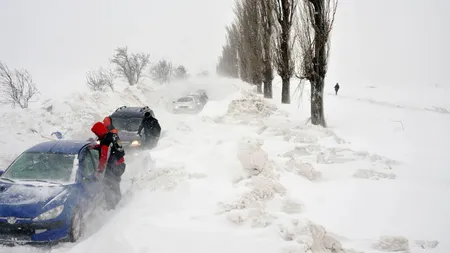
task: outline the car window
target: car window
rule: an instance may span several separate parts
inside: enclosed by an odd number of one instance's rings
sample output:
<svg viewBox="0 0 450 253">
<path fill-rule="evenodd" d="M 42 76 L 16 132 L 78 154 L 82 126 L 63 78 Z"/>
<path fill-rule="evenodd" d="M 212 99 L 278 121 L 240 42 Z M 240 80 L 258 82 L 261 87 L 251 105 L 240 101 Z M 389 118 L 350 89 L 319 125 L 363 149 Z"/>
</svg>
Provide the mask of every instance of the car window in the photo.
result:
<svg viewBox="0 0 450 253">
<path fill-rule="evenodd" d="M 190 97 L 185 97 L 178 99 L 177 102 L 191 102 L 193 99 Z"/>
<path fill-rule="evenodd" d="M 92 155 L 92 157 L 94 161 L 95 167 L 97 168 L 99 161 L 99 155 L 100 155 L 98 150 L 94 149 L 90 149 L 90 151 Z"/>
<path fill-rule="evenodd" d="M 120 131 L 124 131 L 137 132 L 141 123 L 142 119 L 143 118 L 117 118 L 115 117 L 112 119 L 114 127 L 120 132 Z"/>
<path fill-rule="evenodd" d="M 96 169 L 94 161 L 92 156 L 88 149 L 86 151 L 83 164 L 83 172 L 85 176 L 93 175 Z"/>
</svg>

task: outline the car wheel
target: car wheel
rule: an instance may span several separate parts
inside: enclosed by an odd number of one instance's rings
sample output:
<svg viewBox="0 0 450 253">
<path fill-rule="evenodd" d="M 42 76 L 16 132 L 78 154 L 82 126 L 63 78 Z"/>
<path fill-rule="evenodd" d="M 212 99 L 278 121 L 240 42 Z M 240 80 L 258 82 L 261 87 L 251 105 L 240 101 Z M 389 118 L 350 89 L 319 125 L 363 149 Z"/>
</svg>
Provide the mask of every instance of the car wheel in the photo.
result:
<svg viewBox="0 0 450 253">
<path fill-rule="evenodd" d="M 82 216 L 80 210 L 78 208 L 74 210 L 71 220 L 69 238 L 70 242 L 75 242 L 81 237 L 83 226 Z"/>
</svg>

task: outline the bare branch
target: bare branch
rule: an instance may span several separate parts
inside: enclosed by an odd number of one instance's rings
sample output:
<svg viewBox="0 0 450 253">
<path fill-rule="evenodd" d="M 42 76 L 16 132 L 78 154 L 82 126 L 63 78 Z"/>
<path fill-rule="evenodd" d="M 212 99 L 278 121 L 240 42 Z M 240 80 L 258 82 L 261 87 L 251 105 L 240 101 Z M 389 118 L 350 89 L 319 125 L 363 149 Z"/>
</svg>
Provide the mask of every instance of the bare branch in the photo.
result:
<svg viewBox="0 0 450 253">
<path fill-rule="evenodd" d="M 149 58 L 149 54 L 140 53 L 136 53 L 129 55 L 127 47 L 120 47 L 116 49 L 116 52 L 111 61 L 115 66 L 115 72 L 120 76 L 124 77 L 130 85 L 134 85 L 138 83 L 143 74 L 144 70 L 150 63 Z"/>
<path fill-rule="evenodd" d="M 160 60 L 156 65 L 152 67 L 150 73 L 152 77 L 153 80 L 158 82 L 162 84 L 162 83 L 166 83 L 170 82 L 173 75 L 173 69 L 172 64 L 170 61 L 164 60 Z"/>
<path fill-rule="evenodd" d="M 39 93 L 39 92 L 34 83 L 31 76 L 27 70 L 17 70 L 11 71 L 4 63 L 0 62 L 0 104 L 8 104 L 14 107 L 17 105 L 22 109 L 27 108 L 29 103 L 31 99 Z"/>
<path fill-rule="evenodd" d="M 173 75 L 175 79 L 185 79 L 189 76 L 188 75 L 186 68 L 183 66 L 181 65 L 179 66 L 175 69 L 173 71 Z"/>
<path fill-rule="evenodd" d="M 94 91 L 103 91 L 107 88 L 109 87 L 113 92 L 114 90 L 114 81 L 116 77 L 113 71 L 111 70 L 106 70 L 102 68 L 98 69 L 100 70 L 95 71 L 91 71 L 86 74 L 86 81 L 89 88 Z"/>
</svg>

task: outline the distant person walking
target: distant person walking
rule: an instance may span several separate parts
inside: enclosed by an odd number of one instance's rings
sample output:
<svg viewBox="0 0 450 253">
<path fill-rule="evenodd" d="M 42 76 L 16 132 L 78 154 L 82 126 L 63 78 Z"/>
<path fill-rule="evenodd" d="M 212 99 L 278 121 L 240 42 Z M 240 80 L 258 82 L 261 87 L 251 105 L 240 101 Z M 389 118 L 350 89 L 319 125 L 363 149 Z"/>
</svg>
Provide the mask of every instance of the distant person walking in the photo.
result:
<svg viewBox="0 0 450 253">
<path fill-rule="evenodd" d="M 335 92 L 336 96 L 340 87 L 339 84 L 339 83 L 336 83 L 335 87 L 334 85 Z"/>
</svg>

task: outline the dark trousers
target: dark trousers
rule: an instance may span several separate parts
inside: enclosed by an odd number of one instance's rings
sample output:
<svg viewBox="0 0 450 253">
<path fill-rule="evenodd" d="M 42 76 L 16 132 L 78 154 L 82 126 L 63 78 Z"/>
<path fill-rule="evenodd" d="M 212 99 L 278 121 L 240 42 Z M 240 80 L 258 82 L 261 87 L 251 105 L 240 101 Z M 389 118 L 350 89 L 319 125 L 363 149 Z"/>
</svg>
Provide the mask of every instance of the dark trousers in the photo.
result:
<svg viewBox="0 0 450 253">
<path fill-rule="evenodd" d="M 144 148 L 148 149 L 152 149 L 152 148 L 156 147 L 157 143 L 159 138 L 154 136 L 150 134 L 144 134 L 142 140 Z"/>
<path fill-rule="evenodd" d="M 122 197 L 121 191 L 120 187 L 121 177 L 125 169 L 125 164 L 118 164 L 120 165 L 113 164 L 109 164 L 105 171 L 104 180 L 104 187 L 105 199 L 106 205 L 108 209 L 114 209 L 120 201 Z"/>
</svg>

